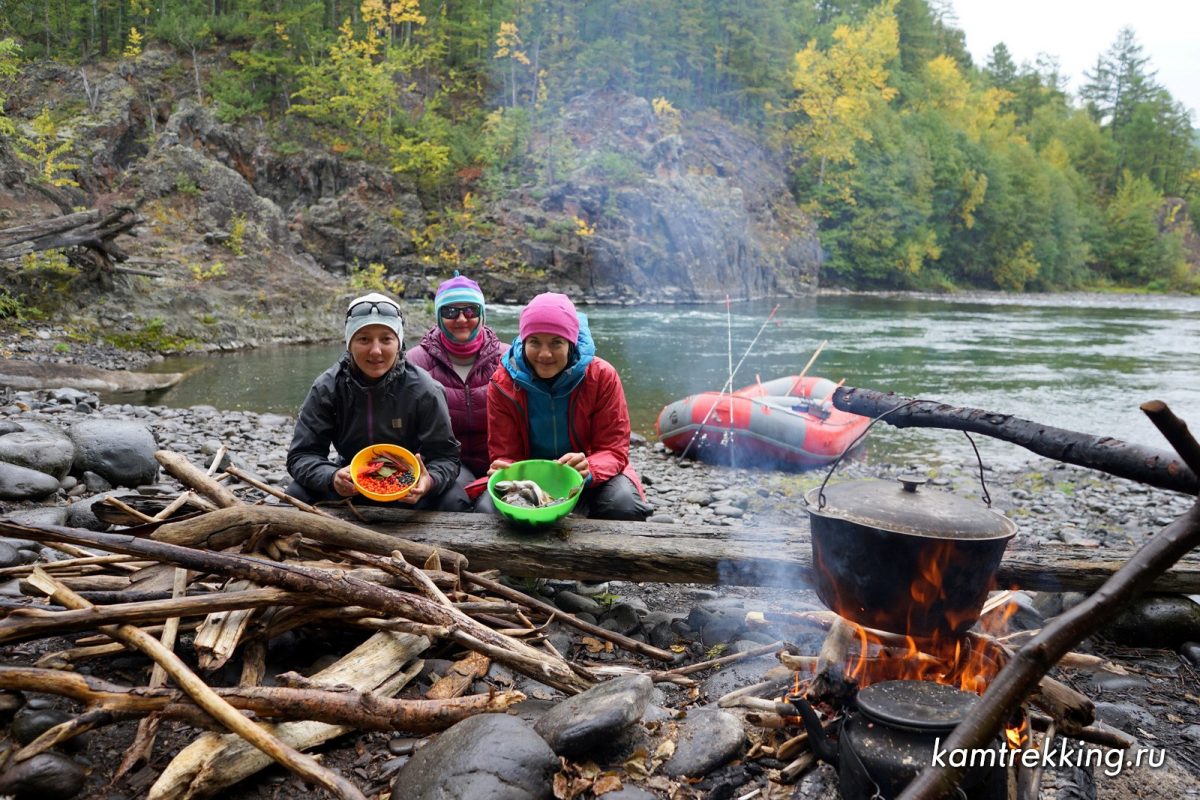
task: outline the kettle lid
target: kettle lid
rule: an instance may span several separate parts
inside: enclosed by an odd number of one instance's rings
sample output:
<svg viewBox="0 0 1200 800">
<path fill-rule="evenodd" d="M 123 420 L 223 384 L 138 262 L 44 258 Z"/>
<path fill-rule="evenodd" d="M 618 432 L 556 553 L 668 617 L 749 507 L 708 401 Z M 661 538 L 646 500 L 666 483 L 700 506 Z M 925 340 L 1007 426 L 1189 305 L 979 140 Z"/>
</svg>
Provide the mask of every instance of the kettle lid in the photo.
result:
<svg viewBox="0 0 1200 800">
<path fill-rule="evenodd" d="M 1010 538 L 1016 533 L 1016 525 L 1012 521 L 978 502 L 937 490 L 917 488 L 926 481 L 923 477 L 906 475 L 894 481 L 874 479 L 859 479 L 812 489 L 804 496 L 811 514 L 893 532 L 933 538 L 982 540 Z"/>
</svg>

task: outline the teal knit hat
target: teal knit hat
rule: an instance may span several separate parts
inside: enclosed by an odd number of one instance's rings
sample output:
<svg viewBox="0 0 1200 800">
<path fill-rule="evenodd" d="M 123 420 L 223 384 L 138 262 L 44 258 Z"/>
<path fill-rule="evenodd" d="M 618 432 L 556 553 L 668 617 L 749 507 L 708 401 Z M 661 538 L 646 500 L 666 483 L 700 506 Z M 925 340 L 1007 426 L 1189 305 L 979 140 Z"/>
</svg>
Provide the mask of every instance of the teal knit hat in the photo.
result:
<svg viewBox="0 0 1200 800">
<path fill-rule="evenodd" d="M 461 275 L 459 271 L 455 270 L 453 277 L 440 284 L 435 295 L 434 304 L 435 313 L 439 328 L 449 339 L 449 332 L 445 327 L 440 313 L 442 307 L 458 303 L 470 303 L 480 307 L 480 324 L 472 333 L 471 337 L 467 341 L 473 341 L 480 333 L 486 318 L 486 306 L 483 293 L 478 284 L 474 281 Z"/>
</svg>

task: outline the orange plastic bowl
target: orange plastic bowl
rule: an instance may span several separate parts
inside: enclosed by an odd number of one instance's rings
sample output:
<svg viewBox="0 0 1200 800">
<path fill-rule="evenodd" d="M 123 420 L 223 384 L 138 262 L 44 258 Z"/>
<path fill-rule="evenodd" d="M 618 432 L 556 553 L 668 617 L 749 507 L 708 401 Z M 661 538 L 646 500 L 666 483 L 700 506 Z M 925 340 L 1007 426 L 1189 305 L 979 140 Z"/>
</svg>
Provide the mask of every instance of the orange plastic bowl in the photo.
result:
<svg viewBox="0 0 1200 800">
<path fill-rule="evenodd" d="M 379 444 L 366 447 L 355 455 L 350 464 L 350 470 L 353 483 L 360 493 L 370 499 L 382 502 L 394 501 L 404 497 L 418 481 L 421 475 L 421 463 L 415 455 L 404 447 L 388 444 Z M 360 473 L 364 471 L 371 460 L 383 454 L 388 454 L 408 464 L 413 473 L 413 481 L 409 486 L 394 493 L 385 494 L 370 490 L 362 485 L 359 480 Z"/>
</svg>

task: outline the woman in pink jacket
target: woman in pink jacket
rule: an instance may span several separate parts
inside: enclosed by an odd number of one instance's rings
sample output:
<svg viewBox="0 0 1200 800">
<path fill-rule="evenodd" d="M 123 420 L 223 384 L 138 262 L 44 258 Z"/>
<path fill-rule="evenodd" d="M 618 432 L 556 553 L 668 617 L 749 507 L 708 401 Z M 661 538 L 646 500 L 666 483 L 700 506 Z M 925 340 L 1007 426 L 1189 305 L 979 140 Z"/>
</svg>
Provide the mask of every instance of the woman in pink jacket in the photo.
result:
<svg viewBox="0 0 1200 800">
<path fill-rule="evenodd" d="M 578 314 L 571 300 L 563 294 L 544 293 L 533 298 L 520 315 L 519 336 L 494 373 L 488 393 L 489 441 L 492 471 L 524 459 L 552 459 L 572 467 L 584 475 L 584 491 L 575 512 L 594 518 L 644 521 L 652 510 L 629 458 L 630 419 L 620 377 L 613 366 L 597 356 L 585 315 Z M 483 510 L 488 495 L 482 496 L 476 510 Z"/>
<path fill-rule="evenodd" d="M 426 370 L 443 387 L 454 434 L 461 444 L 461 467 L 458 483 L 463 486 L 486 474 L 490 461 L 488 451 L 488 418 L 486 405 L 489 380 L 508 348 L 486 324 L 486 304 L 480 285 L 456 272 L 452 278 L 440 284 L 434 302 L 437 325 L 425 333 L 419 345 L 408 351 L 405 357 L 409 362 Z"/>
</svg>

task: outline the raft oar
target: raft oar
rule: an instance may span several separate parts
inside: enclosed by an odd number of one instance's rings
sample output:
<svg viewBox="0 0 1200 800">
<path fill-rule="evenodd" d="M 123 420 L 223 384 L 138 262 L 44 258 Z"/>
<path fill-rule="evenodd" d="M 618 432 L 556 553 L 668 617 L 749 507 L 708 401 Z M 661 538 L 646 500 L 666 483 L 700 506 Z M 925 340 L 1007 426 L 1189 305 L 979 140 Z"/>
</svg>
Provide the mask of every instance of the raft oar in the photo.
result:
<svg viewBox="0 0 1200 800">
<path fill-rule="evenodd" d="M 806 375 L 808 371 L 813 365 L 827 343 L 827 340 L 823 340 L 816 349 L 813 354 L 796 379 L 791 388 L 786 395 L 791 395 L 795 392 L 801 381 Z"/>
<path fill-rule="evenodd" d="M 732 386 L 734 378 L 738 371 L 770 321 L 781 305 L 777 304 L 762 324 L 739 361 L 730 374 L 726 383 L 719 394 L 724 394 L 726 390 L 730 391 L 731 397 L 730 408 L 732 414 Z M 680 455 L 680 459 L 685 458 L 692 446 L 717 407 L 715 402 L 709 410 L 696 432 L 692 436 L 684 450 Z"/>
</svg>

